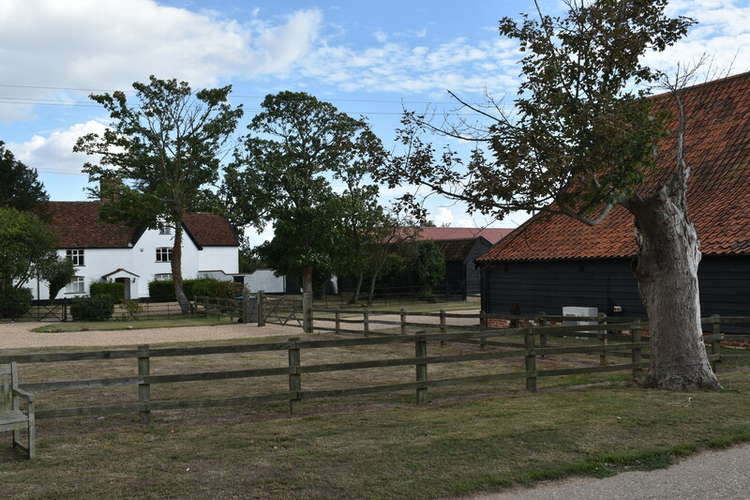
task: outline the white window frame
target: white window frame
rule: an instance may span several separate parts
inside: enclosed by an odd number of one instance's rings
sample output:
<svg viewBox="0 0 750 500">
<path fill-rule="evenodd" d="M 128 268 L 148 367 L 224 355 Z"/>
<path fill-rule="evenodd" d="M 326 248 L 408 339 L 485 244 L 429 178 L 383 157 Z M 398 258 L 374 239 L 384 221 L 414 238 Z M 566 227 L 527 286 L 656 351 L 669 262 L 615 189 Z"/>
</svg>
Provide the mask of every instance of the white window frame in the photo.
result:
<svg viewBox="0 0 750 500">
<path fill-rule="evenodd" d="M 164 223 L 160 223 L 159 226 L 159 234 L 162 235 L 170 235 L 172 234 L 170 226 Z"/>
<path fill-rule="evenodd" d="M 172 259 L 172 247 L 157 247 L 155 256 L 157 263 L 170 263 Z"/>
<path fill-rule="evenodd" d="M 74 276 L 70 283 L 66 284 L 65 294 L 85 294 L 85 285 L 86 281 L 84 276 Z"/>
<path fill-rule="evenodd" d="M 84 249 L 66 249 L 66 257 L 69 258 L 75 267 L 85 267 L 85 253 Z"/>
<path fill-rule="evenodd" d="M 172 273 L 156 273 L 154 276 L 154 281 L 168 281 L 172 280 Z"/>
</svg>

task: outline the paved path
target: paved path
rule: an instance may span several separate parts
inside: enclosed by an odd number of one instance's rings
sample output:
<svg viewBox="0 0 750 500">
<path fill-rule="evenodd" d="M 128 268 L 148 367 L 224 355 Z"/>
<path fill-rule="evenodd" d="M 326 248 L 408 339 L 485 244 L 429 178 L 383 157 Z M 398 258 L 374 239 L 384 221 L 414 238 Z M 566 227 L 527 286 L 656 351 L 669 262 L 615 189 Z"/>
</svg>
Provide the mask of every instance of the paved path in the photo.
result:
<svg viewBox="0 0 750 500">
<path fill-rule="evenodd" d="M 667 469 L 627 472 L 606 479 L 584 478 L 574 478 L 556 482 L 545 483 L 529 489 L 518 489 L 498 494 L 489 494 L 472 497 L 476 500 L 545 499 L 574 499 L 578 500 L 611 499 L 678 499 L 683 500 L 750 499 L 750 443 L 722 451 L 706 452 L 686 459 Z"/>
</svg>

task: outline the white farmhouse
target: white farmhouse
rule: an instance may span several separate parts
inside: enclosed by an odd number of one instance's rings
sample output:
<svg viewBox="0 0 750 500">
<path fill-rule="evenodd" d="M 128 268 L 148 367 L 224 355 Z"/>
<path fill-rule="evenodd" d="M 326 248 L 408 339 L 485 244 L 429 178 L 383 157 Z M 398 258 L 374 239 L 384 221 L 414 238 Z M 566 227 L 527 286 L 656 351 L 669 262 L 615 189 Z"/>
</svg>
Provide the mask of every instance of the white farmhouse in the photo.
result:
<svg viewBox="0 0 750 500">
<path fill-rule="evenodd" d="M 134 299 L 149 297 L 148 285 L 150 281 L 171 279 L 171 257 L 173 242 L 173 231 L 168 227 L 157 229 L 137 229 L 123 225 L 106 223 L 99 219 L 100 202 L 60 202 L 47 203 L 51 227 L 57 238 L 58 255 L 70 257 L 76 267 L 76 278 L 59 293 L 57 299 L 88 295 L 90 284 L 100 281 L 124 282 L 126 296 Z M 238 273 L 239 259 L 239 244 L 227 220 L 219 215 L 207 213 L 190 213 L 185 216 L 182 250 L 182 273 L 184 279 L 195 279 L 201 272 L 220 271 L 228 275 Z M 28 285 L 36 299 L 49 299 L 46 283 L 33 280 Z"/>
</svg>

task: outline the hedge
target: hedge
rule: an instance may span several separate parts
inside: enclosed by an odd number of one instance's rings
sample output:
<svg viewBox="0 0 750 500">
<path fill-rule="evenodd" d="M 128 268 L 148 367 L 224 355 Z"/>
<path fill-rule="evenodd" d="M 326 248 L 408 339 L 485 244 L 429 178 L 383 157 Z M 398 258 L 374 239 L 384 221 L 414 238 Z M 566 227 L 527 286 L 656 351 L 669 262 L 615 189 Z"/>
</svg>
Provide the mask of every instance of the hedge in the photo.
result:
<svg viewBox="0 0 750 500">
<path fill-rule="evenodd" d="M 0 296 L 0 318 L 16 319 L 24 315 L 30 310 L 32 303 L 32 294 L 30 289 L 26 288 L 7 288 Z"/>
<path fill-rule="evenodd" d="M 70 311 L 74 321 L 96 321 L 107 320 L 111 318 L 114 310 L 114 303 L 111 296 L 107 294 L 102 294 L 89 297 L 73 299 L 70 309 Z"/>
<path fill-rule="evenodd" d="M 111 297 L 113 304 L 122 302 L 124 299 L 124 287 L 122 282 L 95 282 L 90 285 L 90 295 L 92 296 L 107 295 Z"/>
<path fill-rule="evenodd" d="M 243 284 L 229 281 L 220 281 L 212 279 L 183 280 L 183 288 L 188 298 L 192 300 L 197 296 L 206 296 L 213 297 L 232 298 L 243 294 L 244 288 Z M 149 297 L 152 302 L 168 302 L 175 301 L 174 285 L 173 280 L 163 281 L 153 281 L 149 283 Z"/>
</svg>

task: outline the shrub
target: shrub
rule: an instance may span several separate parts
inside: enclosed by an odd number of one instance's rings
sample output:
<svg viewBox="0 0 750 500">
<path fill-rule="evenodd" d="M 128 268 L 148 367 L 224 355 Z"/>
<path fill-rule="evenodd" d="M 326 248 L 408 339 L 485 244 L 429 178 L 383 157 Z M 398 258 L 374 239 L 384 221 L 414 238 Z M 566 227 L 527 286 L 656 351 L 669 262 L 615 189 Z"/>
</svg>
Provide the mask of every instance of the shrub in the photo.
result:
<svg viewBox="0 0 750 500">
<path fill-rule="evenodd" d="M 161 280 L 163 281 L 153 281 L 148 284 L 150 300 L 154 302 L 170 302 L 176 300 L 173 281 L 169 280 L 167 281 Z"/>
<path fill-rule="evenodd" d="M 114 303 L 111 296 L 107 294 L 95 295 L 90 297 L 73 299 L 70 309 L 73 320 L 78 321 L 99 321 L 111 319 L 114 308 Z"/>
<path fill-rule="evenodd" d="M 95 282 L 90 285 L 90 295 L 93 296 L 107 295 L 111 297 L 113 304 L 122 302 L 124 298 L 124 287 L 122 282 Z"/>
<path fill-rule="evenodd" d="M 229 281 L 220 281 L 212 279 L 195 279 L 193 280 L 183 280 L 183 287 L 188 299 L 192 300 L 197 296 L 232 298 L 242 295 L 244 288 L 242 284 Z M 152 302 L 168 302 L 176 300 L 173 281 L 153 281 L 149 283 L 149 295 Z"/>
<path fill-rule="evenodd" d="M 0 317 L 12 319 L 16 319 L 22 316 L 30 310 L 32 301 L 32 294 L 30 290 L 26 288 L 7 288 L 0 296 Z"/>
<path fill-rule="evenodd" d="M 142 310 L 140 302 L 133 300 L 127 300 L 122 303 L 124 308 L 128 314 L 130 319 L 135 319 L 137 315 Z"/>
<path fill-rule="evenodd" d="M 203 280 L 196 280 L 192 288 L 193 296 L 200 296 L 226 298 L 233 298 L 243 294 L 243 285 L 239 283 L 235 283 L 230 281 L 222 281 L 207 279 Z"/>
</svg>

